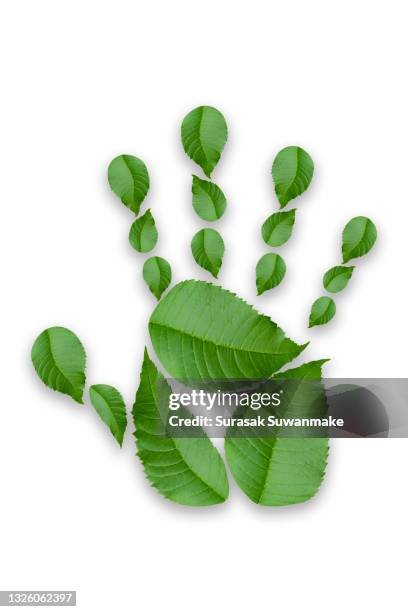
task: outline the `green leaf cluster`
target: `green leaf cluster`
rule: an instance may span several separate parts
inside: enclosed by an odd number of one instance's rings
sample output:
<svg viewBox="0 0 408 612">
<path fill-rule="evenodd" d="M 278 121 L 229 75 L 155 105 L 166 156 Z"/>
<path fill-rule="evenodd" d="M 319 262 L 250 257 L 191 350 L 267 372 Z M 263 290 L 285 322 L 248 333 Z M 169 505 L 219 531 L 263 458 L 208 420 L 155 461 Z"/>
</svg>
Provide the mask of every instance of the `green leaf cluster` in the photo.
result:
<svg viewBox="0 0 408 612">
<path fill-rule="evenodd" d="M 257 312 L 234 294 L 208 283 L 190 280 L 177 284 L 160 302 L 150 318 L 149 331 L 154 350 L 162 365 L 172 377 L 184 383 L 228 379 L 290 379 L 295 381 L 291 401 L 298 403 L 307 395 L 302 392 L 302 381 L 313 378 L 320 380 L 323 360 L 306 364 L 300 367 L 276 375 L 277 370 L 294 359 L 305 347 L 290 340 L 274 322 Z M 166 498 L 184 505 L 207 505 L 221 503 L 228 498 L 228 482 L 224 464 L 220 455 L 201 429 L 194 438 L 174 438 L 162 435 L 166 426 L 168 399 L 171 388 L 146 352 L 133 410 L 137 450 L 147 477 L 155 489 Z M 323 480 L 328 452 L 327 439 L 273 437 L 269 439 L 226 436 L 225 445 L 226 458 L 233 477 L 244 493 L 255 503 L 269 506 L 293 504 L 305 501 L 315 494 Z M 325 401 L 324 391 L 321 400 Z"/>
<path fill-rule="evenodd" d="M 351 219 L 345 226 L 342 233 L 342 249 L 343 263 L 347 263 L 352 259 L 364 256 L 371 250 L 375 243 L 377 238 L 377 232 L 375 224 L 368 218 L 363 216 L 358 216 Z M 330 293 L 337 293 L 343 290 L 348 284 L 354 272 L 355 266 L 338 265 L 333 267 L 326 271 L 323 277 L 323 287 Z M 326 324 L 333 318 L 336 312 L 336 305 L 333 299 L 329 297 L 322 296 L 313 303 L 309 317 L 309 327 Z"/>
<path fill-rule="evenodd" d="M 272 165 L 272 176 L 275 187 L 275 192 L 281 208 L 285 207 L 289 202 L 303 193 L 309 186 L 313 177 L 314 167 L 313 161 L 308 153 L 299 146 L 288 146 L 277 153 Z M 295 221 L 296 209 L 286 211 L 280 211 L 269 216 L 262 225 L 261 232 L 264 242 L 270 247 L 280 247 L 290 239 Z M 276 287 L 282 281 L 286 271 L 286 265 L 282 257 L 276 254 L 270 254 L 262 256 L 256 265 L 256 283 L 259 296 L 265 291 Z"/>
<path fill-rule="evenodd" d="M 140 207 L 148 192 L 150 184 L 148 171 L 143 161 L 136 157 L 129 155 L 120 155 L 111 162 L 108 168 L 108 181 L 112 190 L 130 210 L 134 212 L 137 217 L 130 228 L 129 241 L 132 247 L 140 253 L 146 253 L 151 251 L 156 247 L 158 239 L 158 233 L 154 219 L 150 209 L 138 218 Z M 145 263 L 143 269 L 143 278 L 153 294 L 158 299 L 167 288 L 171 280 L 171 271 L 170 264 L 161 257 L 151 257 Z"/>
<path fill-rule="evenodd" d="M 228 136 L 228 128 L 224 117 L 218 109 L 208 106 L 200 106 L 189 112 L 183 120 L 181 127 L 181 138 L 184 149 L 187 155 L 200 166 L 205 175 L 210 178 L 212 173 L 220 158 Z M 206 221 L 212 222 L 221 218 L 226 209 L 227 201 L 223 192 L 217 184 L 193 175 L 192 186 L 192 204 L 195 211 L 200 218 Z M 206 228 L 196 233 L 191 242 L 191 250 L 196 263 L 217 278 L 221 266 L 224 253 L 224 241 L 217 231 Z"/>
<path fill-rule="evenodd" d="M 31 355 L 33 365 L 39 377 L 45 385 L 54 390 L 70 396 L 76 402 L 83 404 L 83 395 L 86 377 L 85 373 L 86 359 L 85 351 L 81 342 L 74 332 L 64 327 L 50 327 L 42 332 L 36 339 L 33 344 Z M 113 387 L 109 385 L 99 384 L 90 387 L 89 392 L 91 403 L 103 421 L 109 428 L 112 434 L 121 447 L 127 423 L 126 408 L 121 394 Z"/>
</svg>

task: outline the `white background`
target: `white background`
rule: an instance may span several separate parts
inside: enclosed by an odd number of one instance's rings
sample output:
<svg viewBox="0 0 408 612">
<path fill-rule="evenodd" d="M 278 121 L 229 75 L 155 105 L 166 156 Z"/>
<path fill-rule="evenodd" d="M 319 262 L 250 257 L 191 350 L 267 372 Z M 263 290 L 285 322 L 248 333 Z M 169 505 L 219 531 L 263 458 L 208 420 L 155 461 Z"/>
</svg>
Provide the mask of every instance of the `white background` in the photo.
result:
<svg viewBox="0 0 408 612">
<path fill-rule="evenodd" d="M 364 0 L 259 1 L 188 0 L 103 1 L 3 0 L 0 18 L 1 73 L 1 315 L 0 528 L 0 589 L 77 589 L 79 611 L 91 611 L 265 609 L 302 610 L 387 609 L 406 609 L 406 560 L 398 555 L 407 547 L 407 445 L 405 440 L 333 440 L 326 481 L 315 499 L 298 507 L 271 509 L 254 506 L 231 481 L 231 497 L 223 506 L 199 509 L 180 507 L 165 500 L 149 487 L 137 458 L 130 426 L 122 451 L 88 404 L 81 406 L 45 388 L 33 372 L 29 357 L 32 341 L 43 328 L 60 324 L 75 330 L 88 350 L 88 382 L 117 385 L 131 407 L 147 335 L 146 324 L 155 302 L 140 277 L 144 257 L 132 251 L 126 239 L 133 215 L 108 191 L 105 172 L 110 159 L 122 152 L 139 155 L 149 167 L 152 187 L 145 207 L 151 206 L 161 235 L 156 253 L 171 260 L 175 282 L 187 277 L 208 278 L 194 263 L 188 247 L 192 236 L 202 225 L 190 207 L 190 180 L 197 168 L 182 152 L 178 129 L 184 114 L 199 104 L 216 105 L 226 116 L 230 131 L 229 142 L 214 177 L 228 195 L 229 209 L 217 227 L 224 236 L 227 251 L 220 280 L 276 320 L 297 341 L 312 340 L 304 359 L 331 357 L 326 376 L 407 376 L 406 273 L 407 249 L 407 2 Z M 283 285 L 256 299 L 253 272 L 258 258 L 267 251 L 258 231 L 265 218 L 277 208 L 269 172 L 275 152 L 289 144 L 299 144 L 311 152 L 316 170 L 312 187 L 298 202 L 298 216 L 292 240 L 280 250 L 289 268 Z M 338 314 L 328 326 L 307 331 L 307 316 L 312 301 L 322 293 L 321 276 L 326 269 L 340 262 L 340 234 L 346 221 L 359 213 L 372 217 L 380 233 L 373 253 L 360 260 L 348 288 L 336 298 Z"/>
</svg>

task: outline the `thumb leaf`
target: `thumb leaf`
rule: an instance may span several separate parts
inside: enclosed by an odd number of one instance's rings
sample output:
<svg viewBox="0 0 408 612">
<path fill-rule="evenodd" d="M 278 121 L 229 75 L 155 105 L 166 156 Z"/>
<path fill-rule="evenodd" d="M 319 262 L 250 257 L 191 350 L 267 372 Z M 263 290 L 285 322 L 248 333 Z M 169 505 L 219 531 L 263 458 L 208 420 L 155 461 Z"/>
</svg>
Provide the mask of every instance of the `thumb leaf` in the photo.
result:
<svg viewBox="0 0 408 612">
<path fill-rule="evenodd" d="M 83 404 L 83 391 L 85 383 L 85 375 L 86 355 L 82 344 L 76 335 L 68 329 L 63 327 L 52 327 L 45 330 L 38 336 L 33 345 L 31 355 L 33 365 L 40 379 L 50 388 L 70 396 L 79 403 Z"/>
</svg>

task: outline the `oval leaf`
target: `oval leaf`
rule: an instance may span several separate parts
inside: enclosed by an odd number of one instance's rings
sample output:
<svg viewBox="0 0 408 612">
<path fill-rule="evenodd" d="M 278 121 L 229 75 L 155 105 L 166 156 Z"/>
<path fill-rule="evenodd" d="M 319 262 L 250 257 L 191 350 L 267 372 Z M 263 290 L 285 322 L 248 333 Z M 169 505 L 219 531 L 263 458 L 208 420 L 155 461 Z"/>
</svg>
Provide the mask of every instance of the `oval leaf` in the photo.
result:
<svg viewBox="0 0 408 612">
<path fill-rule="evenodd" d="M 352 259 L 363 256 L 369 252 L 373 246 L 377 238 L 377 232 L 376 227 L 372 221 L 368 218 L 363 216 L 359 216 L 350 220 L 346 225 L 343 231 L 342 238 L 342 245 L 343 263 L 346 263 Z"/>
<path fill-rule="evenodd" d="M 330 269 L 324 274 L 323 281 L 324 288 L 329 292 L 334 293 L 340 292 L 342 290 L 346 287 L 353 273 L 354 266 L 335 266 Z"/>
<path fill-rule="evenodd" d="M 275 158 L 272 167 L 272 174 L 275 186 L 275 191 L 282 209 L 290 201 L 305 192 L 309 186 L 313 177 L 314 167 L 313 161 L 307 152 L 299 146 L 288 146 L 280 151 Z"/>
<path fill-rule="evenodd" d="M 108 426 L 112 434 L 121 447 L 122 446 L 124 434 L 126 429 L 127 423 L 126 407 L 122 396 L 118 390 L 110 385 L 99 384 L 97 385 L 92 385 L 89 390 L 89 394 L 91 402 L 96 411 L 99 415 L 104 423 Z"/>
<path fill-rule="evenodd" d="M 162 364 L 172 377 L 183 381 L 187 380 L 200 381 L 232 379 L 255 379 L 266 378 L 296 357 L 306 347 L 297 344 L 285 336 L 283 331 L 267 317 L 258 314 L 256 310 L 232 293 L 220 287 L 200 281 L 189 280 L 178 284 L 162 299 L 152 314 L 149 323 L 149 331 L 154 349 Z"/>
<path fill-rule="evenodd" d="M 255 503 L 268 506 L 279 506 L 300 503 L 308 500 L 316 494 L 324 477 L 328 454 L 328 438 L 309 438 L 275 437 L 261 438 L 255 435 L 250 438 L 246 437 L 244 431 L 242 436 L 229 432 L 225 440 L 226 459 L 236 482 L 247 496 Z M 321 379 L 321 368 L 326 359 L 306 364 L 294 369 L 285 371 L 275 377 L 290 380 L 291 401 L 286 403 L 288 407 L 298 404 L 296 410 L 304 410 L 304 417 L 311 408 L 305 402 L 310 393 L 310 385 L 305 385 L 304 379 Z M 323 389 L 319 403 L 324 411 L 326 402 Z M 314 411 L 316 402 L 312 402 Z M 284 417 L 286 413 L 278 415 Z"/>
<path fill-rule="evenodd" d="M 145 473 L 152 485 L 165 497 L 177 503 L 192 506 L 206 506 L 224 502 L 228 497 L 229 489 L 225 466 L 219 453 L 200 427 L 200 438 L 173 438 L 162 434 L 161 428 L 165 429 L 168 413 L 170 387 L 145 351 L 140 382 L 133 408 L 133 415 L 138 455 L 143 464 Z M 164 407 L 167 411 L 163 412 Z"/>
<path fill-rule="evenodd" d="M 154 219 L 151 213 L 150 209 L 148 209 L 145 214 L 134 221 L 131 227 L 129 235 L 129 241 L 131 245 L 136 251 L 144 253 L 151 251 L 156 246 L 158 238 L 158 234 Z"/>
<path fill-rule="evenodd" d="M 140 207 L 148 192 L 149 188 L 149 175 L 146 166 L 142 160 L 136 157 L 129 155 L 121 155 L 112 160 L 108 169 L 108 182 L 113 192 L 121 199 L 122 203 L 137 215 L 139 214 Z"/>
<path fill-rule="evenodd" d="M 215 278 L 217 278 L 222 262 L 225 249 L 223 240 L 220 234 L 214 229 L 205 228 L 196 233 L 191 242 L 191 248 L 193 256 L 198 265 L 210 272 Z"/>
<path fill-rule="evenodd" d="M 34 367 L 41 380 L 50 388 L 70 396 L 79 403 L 83 404 L 83 391 L 85 383 L 85 374 L 86 356 L 83 346 L 77 336 L 67 328 L 61 327 L 52 327 L 45 330 L 38 336 L 33 345 L 31 355 Z"/>
<path fill-rule="evenodd" d="M 209 181 L 203 180 L 194 175 L 193 174 L 192 191 L 193 196 L 192 201 L 194 209 L 199 217 L 206 221 L 215 221 L 220 218 L 221 218 L 225 211 L 227 203 L 225 196 L 221 189 L 214 183 Z"/>
<path fill-rule="evenodd" d="M 272 247 L 277 247 L 282 245 L 288 241 L 291 236 L 295 219 L 296 209 L 288 211 L 275 213 L 268 217 L 264 223 L 261 231 L 264 242 Z"/>
<path fill-rule="evenodd" d="M 325 296 L 319 298 L 314 302 L 312 306 L 311 311 L 309 318 L 309 327 L 326 324 L 333 318 L 336 312 L 336 306 L 334 301 L 332 298 Z"/>
<path fill-rule="evenodd" d="M 183 120 L 181 128 L 181 136 L 184 149 L 187 155 L 200 166 L 209 179 L 212 172 L 219 160 L 223 149 L 227 141 L 228 131 L 225 119 L 221 112 L 215 108 L 208 106 L 200 106 L 191 111 Z"/>
<path fill-rule="evenodd" d="M 167 289 L 171 281 L 171 268 L 169 263 L 164 258 L 157 256 L 146 259 L 143 268 L 143 277 L 150 290 L 153 294 L 159 300 L 164 291 Z"/>
<path fill-rule="evenodd" d="M 266 291 L 278 286 L 284 278 L 286 271 L 286 265 L 283 259 L 280 255 L 273 253 L 268 253 L 260 258 L 256 267 L 256 283 L 258 295 L 262 294 Z"/>
</svg>

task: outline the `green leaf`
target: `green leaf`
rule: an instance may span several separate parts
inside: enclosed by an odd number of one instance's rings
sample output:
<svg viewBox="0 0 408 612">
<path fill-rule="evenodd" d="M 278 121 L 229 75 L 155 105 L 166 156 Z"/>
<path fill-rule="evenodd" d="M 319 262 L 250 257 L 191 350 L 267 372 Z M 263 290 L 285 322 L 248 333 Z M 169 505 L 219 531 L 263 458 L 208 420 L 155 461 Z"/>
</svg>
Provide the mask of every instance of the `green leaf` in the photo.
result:
<svg viewBox="0 0 408 612">
<path fill-rule="evenodd" d="M 215 278 L 217 278 L 222 262 L 225 249 L 223 240 L 220 234 L 214 229 L 205 228 L 197 232 L 194 236 L 191 242 L 191 248 L 193 256 L 198 265 L 210 272 Z"/>
<path fill-rule="evenodd" d="M 134 221 L 131 227 L 129 235 L 129 241 L 131 245 L 136 251 L 144 253 L 151 251 L 156 246 L 158 238 L 158 234 L 154 219 L 149 208 L 143 215 Z"/>
<path fill-rule="evenodd" d="M 357 216 L 359 217 L 352 218 L 346 225 L 343 231 L 342 238 L 342 245 L 343 263 L 346 263 L 352 259 L 363 256 L 370 251 L 377 239 L 377 232 L 376 227 L 372 221 L 368 218 L 363 216 Z"/>
<path fill-rule="evenodd" d="M 137 215 L 139 214 L 140 207 L 148 192 L 149 188 L 149 175 L 146 166 L 142 160 L 136 157 L 129 155 L 121 155 L 112 160 L 108 169 L 108 178 L 109 184 L 113 192 L 121 199 L 122 203 Z"/>
<path fill-rule="evenodd" d="M 146 259 L 143 268 L 143 277 L 150 290 L 153 294 L 159 300 L 164 291 L 167 289 L 171 281 L 171 268 L 169 263 L 164 258 L 157 256 Z"/>
<path fill-rule="evenodd" d="M 275 158 L 272 167 L 272 174 L 275 186 L 275 191 L 282 209 L 288 202 L 305 192 L 309 186 L 313 177 L 314 167 L 313 161 L 307 152 L 299 146 L 288 146 L 280 151 Z"/>
<path fill-rule="evenodd" d="M 220 287 L 200 281 L 189 280 L 178 284 L 163 298 L 152 314 L 149 323 L 149 331 L 154 349 L 162 364 L 172 377 L 183 381 L 190 380 L 201 381 L 231 379 L 253 379 L 266 378 L 296 357 L 306 347 L 297 344 L 285 336 L 283 331 L 268 317 L 258 314 L 256 310 L 232 293 Z"/>
<path fill-rule="evenodd" d="M 126 429 L 127 423 L 126 407 L 121 394 L 117 389 L 109 385 L 100 384 L 90 386 L 89 393 L 91 402 L 96 411 L 99 415 L 104 423 L 108 426 L 112 434 L 121 447 L 122 446 L 124 434 Z"/>
<path fill-rule="evenodd" d="M 354 266 L 336 266 L 331 268 L 324 274 L 323 281 L 324 288 L 329 292 L 334 293 L 340 292 L 342 290 L 346 287 L 353 273 Z"/>
<path fill-rule="evenodd" d="M 279 506 L 300 503 L 306 501 L 316 494 L 324 477 L 328 453 L 328 438 L 307 438 L 275 437 L 262 438 L 255 436 L 251 438 L 232 436 L 232 432 L 228 432 L 225 442 L 226 459 L 236 482 L 247 496 L 255 503 L 268 506 Z M 326 360 L 319 360 L 279 374 L 275 378 L 283 378 L 290 381 L 291 397 L 287 404 L 289 408 L 296 404 L 300 400 L 307 409 L 305 402 L 305 391 L 309 390 L 302 381 L 306 379 L 321 380 L 321 367 Z M 325 408 L 324 388 L 320 388 L 320 401 L 321 409 Z M 294 384 L 297 378 L 300 384 Z"/>
<path fill-rule="evenodd" d="M 138 455 L 143 463 L 145 474 L 151 483 L 163 496 L 177 503 L 192 506 L 206 506 L 224 502 L 228 497 L 229 489 L 225 466 L 219 453 L 201 428 L 199 438 L 174 438 L 164 435 L 167 413 L 162 411 L 164 407 L 168 408 L 171 389 L 145 351 L 140 383 L 133 408 L 133 415 Z"/>
<path fill-rule="evenodd" d="M 42 332 L 35 341 L 32 348 L 31 357 L 35 370 L 42 381 L 50 388 L 70 396 L 79 403 L 83 404 L 83 391 L 85 383 L 85 374 L 86 356 L 83 346 L 77 336 L 67 328 L 61 327 L 51 327 Z"/>
<path fill-rule="evenodd" d="M 288 241 L 291 236 L 295 219 L 296 209 L 288 211 L 275 213 L 268 217 L 264 223 L 261 230 L 263 239 L 265 243 L 272 247 L 277 247 L 282 245 Z"/>
<path fill-rule="evenodd" d="M 336 312 L 336 306 L 334 301 L 331 297 L 323 296 L 314 301 L 312 306 L 311 311 L 309 318 L 309 327 L 326 324 L 333 318 Z"/>
<path fill-rule="evenodd" d="M 226 121 L 222 113 L 215 108 L 208 106 L 200 106 L 191 111 L 183 120 L 181 128 L 181 136 L 184 149 L 187 155 L 200 166 L 209 179 L 213 170 L 217 164 L 227 140 L 228 132 Z"/>
<path fill-rule="evenodd" d="M 268 253 L 260 258 L 256 267 L 256 284 L 258 292 L 258 296 L 280 284 L 284 277 L 286 272 L 286 265 L 283 259 L 280 255 L 273 253 Z"/>
<path fill-rule="evenodd" d="M 214 183 L 209 181 L 203 180 L 193 174 L 192 189 L 193 198 L 192 201 L 194 209 L 199 217 L 206 221 L 215 221 L 220 218 L 221 218 L 225 211 L 227 203 L 225 196 L 221 189 Z"/>
</svg>

